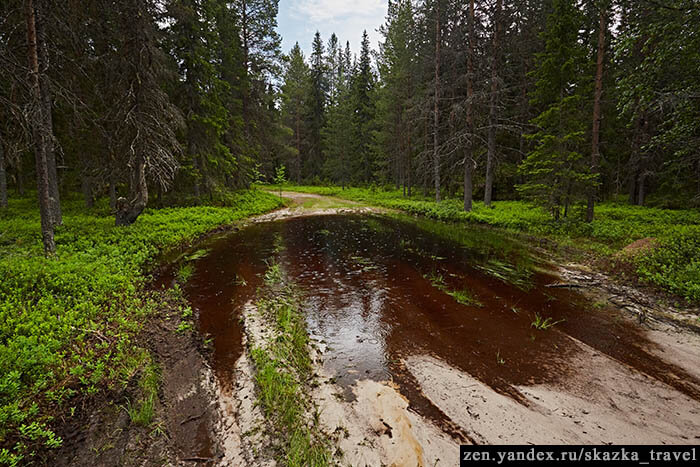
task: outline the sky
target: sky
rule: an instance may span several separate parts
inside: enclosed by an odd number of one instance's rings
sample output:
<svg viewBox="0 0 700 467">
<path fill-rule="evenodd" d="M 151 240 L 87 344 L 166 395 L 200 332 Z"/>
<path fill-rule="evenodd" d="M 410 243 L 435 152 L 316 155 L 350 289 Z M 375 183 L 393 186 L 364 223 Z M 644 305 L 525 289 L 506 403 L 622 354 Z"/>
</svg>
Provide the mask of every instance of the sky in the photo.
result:
<svg viewBox="0 0 700 467">
<path fill-rule="evenodd" d="M 359 54 L 362 32 L 365 28 L 369 35 L 371 47 L 376 50 L 380 36 L 377 30 L 383 22 L 386 13 L 388 0 L 279 0 L 278 31 L 282 37 L 282 50 L 286 55 L 296 42 L 298 41 L 307 58 L 310 54 L 313 37 L 316 31 L 320 31 L 325 46 L 334 31 L 342 44 L 349 40 L 352 53 Z"/>
</svg>

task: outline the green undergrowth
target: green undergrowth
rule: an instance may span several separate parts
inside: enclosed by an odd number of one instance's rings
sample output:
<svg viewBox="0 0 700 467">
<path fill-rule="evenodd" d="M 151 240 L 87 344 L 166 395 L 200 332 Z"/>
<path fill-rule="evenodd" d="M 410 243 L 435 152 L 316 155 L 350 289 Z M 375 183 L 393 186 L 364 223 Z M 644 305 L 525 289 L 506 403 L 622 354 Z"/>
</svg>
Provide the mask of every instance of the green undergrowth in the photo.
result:
<svg viewBox="0 0 700 467">
<path fill-rule="evenodd" d="M 450 289 L 447 285 L 442 275 L 438 273 L 432 273 L 425 276 L 425 279 L 429 281 L 434 287 L 452 297 L 457 303 L 468 306 L 474 306 L 479 307 L 484 306 L 473 295 L 470 290 L 466 289 L 457 290 L 455 289 Z"/>
<path fill-rule="evenodd" d="M 126 409 L 133 423 L 144 426 L 149 426 L 153 420 L 155 413 L 155 409 L 160 379 L 160 368 L 148 358 L 139 379 L 139 389 L 141 393 L 141 397 L 134 401 L 128 401 Z"/>
<path fill-rule="evenodd" d="M 251 355 L 256 367 L 255 379 L 259 390 L 259 402 L 265 416 L 274 428 L 273 442 L 279 453 L 279 461 L 286 466 L 324 466 L 333 464 L 333 451 L 331 442 L 319 427 L 318 410 L 308 395 L 308 386 L 312 377 L 312 367 L 309 351 L 309 340 L 301 307 L 302 302 L 299 291 L 291 284 L 286 283 L 278 263 L 270 263 L 264 278 L 264 285 L 259 292 L 257 308 L 273 331 L 273 338 L 251 349 Z"/>
<path fill-rule="evenodd" d="M 115 227 L 105 199 L 88 213 L 78 199 L 68 199 L 63 202 L 63 225 L 56 228 L 57 255 L 47 258 L 43 255 L 40 233 L 40 222 L 35 199 L 10 199 L 9 208 L 0 210 L 0 378 L 0 465 L 29 461 L 35 451 L 61 444 L 51 430 L 52 418 L 68 411 L 75 395 L 95 394 L 103 387 L 123 380 L 126 366 L 134 350 L 134 339 L 146 317 L 158 306 L 141 291 L 148 280 L 147 271 L 161 254 L 187 244 L 214 228 L 246 217 L 273 209 L 281 204 L 278 198 L 268 193 L 252 190 L 230 195 L 227 199 L 228 206 L 149 209 L 130 227 Z M 146 420 L 148 410 L 144 410 L 140 419 Z"/>
<path fill-rule="evenodd" d="M 405 198 L 400 190 L 388 190 L 365 188 L 349 188 L 314 186 L 292 186 L 284 185 L 283 190 L 313 193 L 341 198 L 393 209 L 445 222 L 482 224 L 539 237 L 549 238 L 564 246 L 569 246 L 620 262 L 631 263 L 638 278 L 659 286 L 694 303 L 700 302 L 700 211 L 691 209 L 677 210 L 635 206 L 612 202 L 600 203 L 596 208 L 596 219 L 590 223 L 582 222 L 584 206 L 576 206 L 568 217 L 557 221 L 541 208 L 523 201 L 497 201 L 488 209 L 480 202 L 475 202 L 472 213 L 463 212 L 461 199 L 447 199 L 438 204 L 432 199 L 417 195 Z M 617 254 L 627 245 L 637 240 L 649 237 L 656 239 L 656 247 L 627 258 L 622 258 Z"/>
</svg>

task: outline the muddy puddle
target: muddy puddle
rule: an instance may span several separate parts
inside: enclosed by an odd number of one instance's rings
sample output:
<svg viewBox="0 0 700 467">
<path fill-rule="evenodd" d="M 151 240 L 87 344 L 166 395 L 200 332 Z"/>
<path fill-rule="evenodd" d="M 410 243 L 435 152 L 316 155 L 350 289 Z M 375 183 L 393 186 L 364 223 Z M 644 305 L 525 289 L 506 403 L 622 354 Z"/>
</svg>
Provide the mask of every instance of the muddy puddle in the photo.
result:
<svg viewBox="0 0 700 467">
<path fill-rule="evenodd" d="M 582 346 L 698 401 L 700 382 L 682 368 L 663 359 L 657 344 L 646 338 L 645 329 L 604 305 L 592 303 L 573 290 L 550 286 L 559 280 L 545 263 L 536 259 L 518 243 L 491 231 L 383 215 L 328 215 L 296 218 L 253 224 L 238 232 L 206 241 L 196 253 L 184 292 L 198 313 L 200 332 L 213 339 L 213 368 L 223 388 L 231 388 L 235 364 L 243 352 L 242 309 L 254 297 L 270 261 L 277 261 L 286 275 L 304 291 L 308 331 L 323 355 L 324 368 L 344 390 L 345 400 L 353 400 L 353 386 L 360 380 L 393 381 L 413 411 L 433 421 L 456 439 L 470 438 L 469 429 L 454 428 L 448 417 L 426 396 L 407 365 L 417 356 L 431 357 L 461 371 L 522 407 L 531 402 L 522 389 L 541 385 L 563 389 L 576 383 L 581 361 L 589 357 L 581 354 Z"/>
</svg>

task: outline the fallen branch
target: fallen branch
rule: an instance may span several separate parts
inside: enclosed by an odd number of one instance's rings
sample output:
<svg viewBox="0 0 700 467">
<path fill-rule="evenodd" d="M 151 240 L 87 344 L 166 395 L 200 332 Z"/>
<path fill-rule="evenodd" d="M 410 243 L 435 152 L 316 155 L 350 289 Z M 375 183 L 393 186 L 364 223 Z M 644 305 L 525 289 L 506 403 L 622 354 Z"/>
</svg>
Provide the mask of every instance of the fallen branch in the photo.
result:
<svg viewBox="0 0 700 467">
<path fill-rule="evenodd" d="M 200 414 L 191 416 L 181 422 L 180 425 L 183 425 L 192 421 L 194 421 L 202 417 L 206 414 L 206 410 Z"/>
<path fill-rule="evenodd" d="M 209 457 L 191 457 L 183 459 L 183 461 L 188 462 L 208 462 L 213 461 L 213 458 Z"/>
<path fill-rule="evenodd" d="M 554 283 L 552 284 L 546 284 L 545 287 L 552 288 L 583 288 L 588 286 L 576 283 Z M 592 285 L 587 285 L 589 286 L 593 286 L 597 284 L 590 284 Z"/>
</svg>

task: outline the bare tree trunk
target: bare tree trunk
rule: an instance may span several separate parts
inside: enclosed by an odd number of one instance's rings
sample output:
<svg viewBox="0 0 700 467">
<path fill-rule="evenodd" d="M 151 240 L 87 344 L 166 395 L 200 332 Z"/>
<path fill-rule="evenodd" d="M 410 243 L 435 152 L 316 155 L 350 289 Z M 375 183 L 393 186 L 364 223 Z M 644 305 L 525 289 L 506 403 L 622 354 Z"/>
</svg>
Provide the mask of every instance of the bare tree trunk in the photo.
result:
<svg viewBox="0 0 700 467">
<path fill-rule="evenodd" d="M 19 196 L 24 197 L 25 195 L 25 181 L 24 174 L 22 168 L 22 161 L 21 157 L 17 159 L 15 166 L 16 175 L 16 179 L 17 187 L 16 185 L 17 192 Z"/>
<path fill-rule="evenodd" d="M 412 175 L 411 170 L 412 172 L 411 161 L 411 135 L 410 130 L 407 133 L 407 142 L 406 149 L 407 147 L 406 160 L 407 184 L 407 196 L 410 198 L 412 194 Z M 699 184 L 700 187 L 700 181 Z"/>
<path fill-rule="evenodd" d="M 473 130 L 474 132 L 472 111 L 473 101 L 473 76 L 474 68 L 473 64 L 474 46 L 474 22 L 475 18 L 474 7 L 474 0 L 470 0 L 469 15 L 469 20 L 467 63 L 467 94 L 466 113 L 468 140 L 465 150 L 464 162 L 464 209 L 467 213 L 472 210 L 473 190 L 473 170 L 474 166 L 473 151 L 474 146 L 473 141 Z"/>
<path fill-rule="evenodd" d="M 440 202 L 440 165 L 439 142 L 439 105 L 440 85 L 439 81 L 440 63 L 440 17 L 439 0 L 436 2 L 435 25 L 435 69 L 434 98 L 434 123 L 433 146 L 433 173 L 435 193 L 435 198 L 436 202 Z"/>
<path fill-rule="evenodd" d="M 301 146 L 300 123 L 301 119 L 297 108 L 296 121 L 296 140 L 297 152 L 295 160 L 295 164 L 296 178 L 297 183 L 301 183 Z"/>
<path fill-rule="evenodd" d="M 0 138 L 0 208 L 4 208 L 8 205 L 7 182 L 5 163 L 4 150 L 2 141 Z"/>
<path fill-rule="evenodd" d="M 51 126 L 45 113 L 44 100 L 41 93 L 47 89 L 42 89 L 40 82 L 39 46 L 38 42 L 43 37 L 37 34 L 37 16 L 42 15 L 41 6 L 42 0 L 26 0 L 26 12 L 28 55 L 31 83 L 32 108 L 30 122 L 31 122 L 36 163 L 38 197 L 40 210 L 42 237 L 45 253 L 50 254 L 55 253 L 54 230 L 54 219 L 52 215 L 52 204 L 50 198 L 49 177 L 47 163 L 47 148 L 49 140 L 53 138 Z"/>
<path fill-rule="evenodd" d="M 243 62 L 245 75 L 241 97 L 241 108 L 244 127 L 244 135 L 246 143 L 249 143 L 250 139 L 249 105 L 250 79 L 250 55 L 249 32 L 247 1 L 242 0 L 240 9 L 242 46 L 243 50 Z"/>
<path fill-rule="evenodd" d="M 491 207 L 492 198 L 494 171 L 496 144 L 496 124 L 498 119 L 497 110 L 498 103 L 499 79 L 498 68 L 500 65 L 499 55 L 500 51 L 501 13 L 502 9 L 502 0 L 497 0 L 494 15 L 493 53 L 491 71 L 491 88 L 489 110 L 489 123 L 487 143 L 487 161 L 485 185 L 484 203 L 486 207 Z"/>
<path fill-rule="evenodd" d="M 45 0 L 34 0 L 35 16 L 35 23 L 36 41 L 39 67 L 39 82 L 41 98 L 42 113 L 47 131 L 47 138 L 45 142 L 45 152 L 49 190 L 49 197 L 51 218 L 54 225 L 62 225 L 62 217 L 54 143 L 52 115 L 52 99 L 50 79 L 48 75 L 49 63 L 45 22 L 47 14 Z"/>
<path fill-rule="evenodd" d="M 607 9 L 601 8 L 599 15 L 599 30 L 597 56 L 594 99 L 592 137 L 591 169 L 592 173 L 597 177 L 599 168 L 600 148 L 600 136 L 601 114 L 600 109 L 603 84 L 603 63 L 605 48 L 605 39 L 607 28 Z M 597 191 L 596 187 L 590 187 L 588 195 L 586 221 L 591 222 L 594 217 L 595 196 Z"/>
<path fill-rule="evenodd" d="M 85 205 L 87 209 L 92 209 L 94 206 L 94 202 L 93 189 L 91 181 L 90 176 L 86 174 L 82 174 L 81 179 L 81 190 L 83 194 Z"/>
<path fill-rule="evenodd" d="M 642 170 L 639 175 L 637 187 L 637 199 L 636 204 L 640 206 L 644 206 L 645 196 L 645 182 L 646 174 L 644 170 Z"/>
<path fill-rule="evenodd" d="M 117 198 L 116 185 L 113 174 L 111 174 L 109 181 L 109 200 L 110 210 L 115 213 L 116 210 Z"/>
<path fill-rule="evenodd" d="M 121 197 L 116 200 L 115 225 L 120 226 L 132 225 L 147 206 L 149 193 L 146 178 L 146 150 L 142 141 L 139 136 L 138 128 L 132 144 L 132 154 L 129 162 L 130 174 L 129 199 Z M 135 25 L 134 36 L 134 58 L 136 62 L 133 89 L 134 100 L 133 105 L 133 111 L 135 115 L 140 115 L 146 107 L 146 92 L 148 68 L 152 66 L 152 57 L 148 49 L 148 38 L 143 21 L 147 21 L 143 16 L 142 6 L 139 0 L 131 0 L 130 4 L 134 7 L 134 11 L 138 13 L 140 22 Z"/>
<path fill-rule="evenodd" d="M 200 182 L 201 172 L 199 163 L 199 159 L 196 155 L 193 159 L 193 164 L 196 174 L 195 173 L 194 194 L 197 203 L 201 202 L 200 201 L 201 195 Z M 188 153 L 192 154 L 191 152 Z"/>
<path fill-rule="evenodd" d="M 133 199 L 129 202 L 124 197 L 118 199 L 116 209 L 115 222 L 117 226 L 123 226 L 133 224 L 146 207 L 148 200 L 148 189 L 146 179 L 145 163 L 143 156 L 139 156 L 135 162 L 132 171 L 130 185 L 130 195 Z"/>
</svg>

